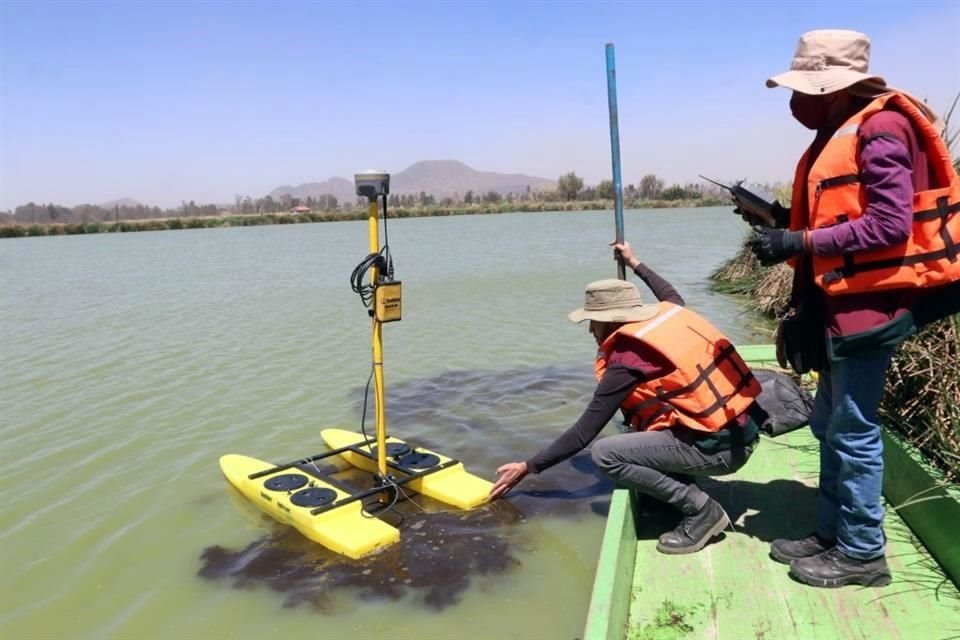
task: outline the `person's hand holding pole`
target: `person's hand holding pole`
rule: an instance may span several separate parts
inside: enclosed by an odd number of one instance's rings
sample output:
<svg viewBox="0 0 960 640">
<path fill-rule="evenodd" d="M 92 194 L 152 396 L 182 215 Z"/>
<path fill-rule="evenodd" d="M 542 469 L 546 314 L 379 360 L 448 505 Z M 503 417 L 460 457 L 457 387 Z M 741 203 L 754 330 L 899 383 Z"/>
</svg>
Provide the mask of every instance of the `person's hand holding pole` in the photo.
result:
<svg viewBox="0 0 960 640">
<path fill-rule="evenodd" d="M 614 256 L 615 260 L 620 261 L 630 270 L 634 270 L 640 262 L 633 253 L 630 243 L 626 241 L 621 242 L 615 241 L 609 244 L 614 248 Z"/>
</svg>

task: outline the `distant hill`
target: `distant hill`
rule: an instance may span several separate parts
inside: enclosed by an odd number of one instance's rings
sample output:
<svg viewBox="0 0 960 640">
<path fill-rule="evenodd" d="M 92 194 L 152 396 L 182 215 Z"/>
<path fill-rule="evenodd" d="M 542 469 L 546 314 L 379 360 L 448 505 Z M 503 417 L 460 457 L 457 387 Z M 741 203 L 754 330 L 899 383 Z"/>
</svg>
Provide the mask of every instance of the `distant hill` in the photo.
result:
<svg viewBox="0 0 960 640">
<path fill-rule="evenodd" d="M 310 196 L 316 198 L 323 195 L 333 195 L 340 203 L 347 202 L 352 202 L 356 199 L 354 181 L 339 177 L 335 177 L 323 182 L 314 182 L 302 184 L 295 187 L 287 185 L 276 188 L 267 195 L 276 200 L 285 195 L 289 195 L 295 198 L 305 199 Z"/>
<path fill-rule="evenodd" d="M 142 206 L 142 203 L 136 200 L 129 198 L 122 198 L 96 205 L 102 208 L 108 209 L 112 209 L 115 207 L 133 207 Z"/>
<path fill-rule="evenodd" d="M 492 172 L 478 171 L 461 162 L 453 160 L 441 160 L 437 161 L 420 161 L 391 177 L 391 192 L 400 194 L 426 192 L 440 198 L 458 194 L 462 197 L 468 190 L 478 194 L 490 191 L 495 191 L 503 195 L 510 193 L 518 194 L 526 191 L 527 186 L 534 190 L 553 184 L 552 180 L 520 174 L 507 174 Z"/>
<path fill-rule="evenodd" d="M 495 191 L 503 195 L 510 193 L 518 194 L 525 192 L 528 186 L 533 190 L 554 185 L 553 180 L 525 175 L 478 171 L 461 162 L 453 160 L 419 161 L 400 172 L 391 175 L 390 192 L 398 194 L 418 194 L 422 191 L 439 198 L 458 196 L 462 197 L 468 190 L 478 194 Z M 281 186 L 268 194 L 275 199 L 287 194 L 298 198 L 315 197 L 326 194 L 334 195 L 340 202 L 351 201 L 356 197 L 353 180 L 336 177 L 319 183 L 308 183 L 297 186 Z"/>
</svg>

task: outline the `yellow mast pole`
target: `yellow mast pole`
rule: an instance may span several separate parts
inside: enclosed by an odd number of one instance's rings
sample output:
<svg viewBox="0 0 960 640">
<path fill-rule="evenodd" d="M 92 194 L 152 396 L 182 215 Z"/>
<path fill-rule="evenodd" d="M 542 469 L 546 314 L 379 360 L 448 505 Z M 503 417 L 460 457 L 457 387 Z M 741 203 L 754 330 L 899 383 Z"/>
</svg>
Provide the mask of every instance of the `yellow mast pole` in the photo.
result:
<svg viewBox="0 0 960 640">
<path fill-rule="evenodd" d="M 375 312 L 372 316 L 372 347 L 374 372 L 377 457 L 378 472 L 381 478 L 387 478 L 386 451 L 386 429 L 385 394 L 383 372 L 382 339 L 382 325 Z M 369 198 L 368 211 L 369 251 L 374 254 L 380 252 L 378 210 L 378 197 Z M 370 270 L 370 284 L 375 286 L 378 276 L 378 269 L 375 264 Z"/>
</svg>

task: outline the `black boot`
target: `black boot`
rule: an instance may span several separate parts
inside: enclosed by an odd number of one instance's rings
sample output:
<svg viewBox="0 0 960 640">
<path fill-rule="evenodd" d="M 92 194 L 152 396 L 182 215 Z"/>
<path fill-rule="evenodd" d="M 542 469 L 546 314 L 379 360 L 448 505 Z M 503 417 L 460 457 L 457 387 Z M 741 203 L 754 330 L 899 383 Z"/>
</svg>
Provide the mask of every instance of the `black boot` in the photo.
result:
<svg viewBox="0 0 960 640">
<path fill-rule="evenodd" d="M 684 508 L 685 516 L 673 531 L 660 535 L 656 549 L 661 552 L 668 554 L 683 554 L 697 552 L 713 537 L 723 531 L 730 523 L 729 517 L 718 503 L 712 499 L 708 498 L 706 503 L 698 510 Z"/>
<path fill-rule="evenodd" d="M 637 492 L 635 495 L 635 500 L 638 512 L 643 515 L 668 514 L 676 515 L 676 511 L 674 507 L 668 503 L 643 493 Z"/>
<path fill-rule="evenodd" d="M 818 587 L 837 587 L 853 584 L 875 587 L 885 586 L 891 582 L 891 575 L 884 556 L 869 560 L 859 560 L 848 556 L 835 547 L 818 555 L 794 560 L 790 564 L 789 574 L 802 583 Z"/>
<path fill-rule="evenodd" d="M 820 537 L 817 533 L 812 533 L 808 536 L 799 540 L 777 539 L 772 542 L 770 549 L 770 555 L 774 560 L 789 565 L 793 560 L 811 557 L 822 553 L 834 547 L 836 543 L 835 540 L 830 540 Z"/>
</svg>

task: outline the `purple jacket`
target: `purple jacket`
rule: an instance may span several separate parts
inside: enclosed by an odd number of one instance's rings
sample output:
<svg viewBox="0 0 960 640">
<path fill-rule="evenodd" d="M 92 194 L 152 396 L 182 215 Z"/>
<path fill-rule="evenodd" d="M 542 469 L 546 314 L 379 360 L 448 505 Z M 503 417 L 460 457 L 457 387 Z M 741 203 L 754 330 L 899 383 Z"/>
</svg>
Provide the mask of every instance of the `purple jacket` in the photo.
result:
<svg viewBox="0 0 960 640">
<path fill-rule="evenodd" d="M 914 192 L 927 189 L 929 183 L 927 159 L 918 146 L 916 135 L 906 117 L 895 111 L 883 111 L 865 121 L 858 133 L 860 179 L 866 190 L 867 204 L 865 215 L 855 220 L 812 232 L 811 237 L 814 253 L 821 256 L 835 256 L 843 254 L 887 247 L 905 242 L 910 234 L 912 222 L 912 203 Z"/>
<path fill-rule="evenodd" d="M 864 215 L 855 220 L 810 232 L 813 253 L 822 256 L 835 256 L 891 246 L 904 242 L 910 235 L 912 223 L 912 204 L 914 192 L 927 189 L 929 184 L 929 165 L 925 154 L 917 142 L 917 137 L 907 117 L 896 111 L 886 110 L 871 117 L 861 126 L 858 135 L 860 179 L 866 191 L 867 205 Z M 823 295 L 828 333 L 832 336 L 847 336 L 874 329 L 895 319 L 907 312 L 916 304 L 920 294 L 918 290 L 896 290 L 833 296 Z M 818 155 L 829 136 L 818 136 L 811 157 Z"/>
</svg>

